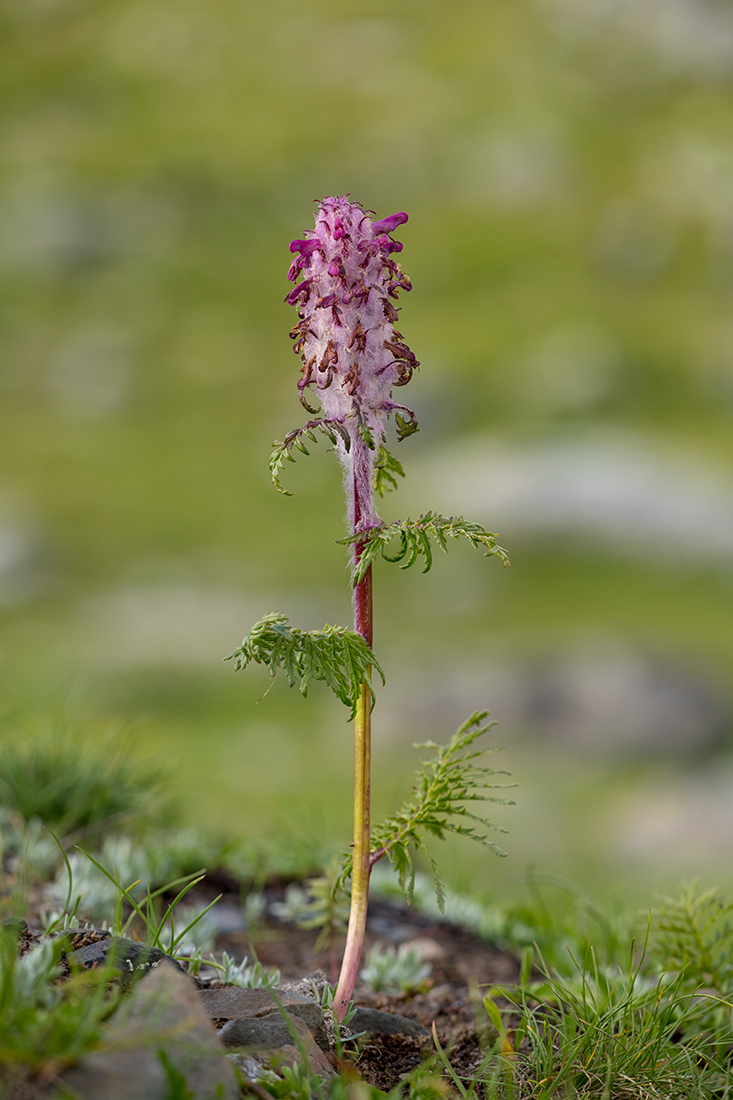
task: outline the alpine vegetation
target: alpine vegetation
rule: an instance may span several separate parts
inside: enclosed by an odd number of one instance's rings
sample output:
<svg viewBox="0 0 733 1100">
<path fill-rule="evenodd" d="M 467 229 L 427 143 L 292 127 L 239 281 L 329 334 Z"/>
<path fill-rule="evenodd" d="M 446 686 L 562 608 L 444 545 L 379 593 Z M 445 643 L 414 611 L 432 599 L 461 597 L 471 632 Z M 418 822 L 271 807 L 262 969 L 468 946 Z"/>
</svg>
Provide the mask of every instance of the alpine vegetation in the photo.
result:
<svg viewBox="0 0 733 1100">
<path fill-rule="evenodd" d="M 448 538 L 466 538 L 470 544 L 509 563 L 495 536 L 476 523 L 431 513 L 385 525 L 376 509 L 376 496 L 396 488 L 405 470 L 386 445 L 388 424 L 392 419 L 398 443 L 419 430 L 414 412 L 394 397 L 409 382 L 420 364 L 397 327 L 400 313 L 395 301 L 412 286 L 393 256 L 404 247 L 391 236 L 409 218 L 402 212 L 374 221 L 372 213 L 345 196 L 324 198 L 318 205 L 315 229 L 289 244 L 294 257 L 288 276 L 295 285 L 285 301 L 297 309 L 298 319 L 290 334 L 302 363 L 298 390 L 301 403 L 312 418 L 277 442 L 269 463 L 275 488 L 289 496 L 281 481 L 283 466 L 322 434 L 331 442 L 342 468 L 349 533 L 343 540 L 351 555 L 354 617 L 353 630 L 326 625 L 322 631 L 304 631 L 289 627 L 287 616 L 271 613 L 259 621 L 231 655 L 238 670 L 253 662 L 266 665 L 273 677 L 283 668 L 292 686 L 297 680 L 304 696 L 313 680 L 325 681 L 350 711 L 355 741 L 354 840 L 340 880 L 350 877 L 351 904 L 346 944 L 334 1006 L 336 1017 L 343 1019 L 358 974 L 364 936 L 371 866 L 385 855 L 396 868 L 409 895 L 414 878 L 413 853 L 425 850 L 425 834 L 442 837 L 446 831 L 462 834 L 505 854 L 487 839 L 486 828 L 503 830 L 468 809 L 476 802 L 507 801 L 487 795 L 497 771 L 477 765 L 473 742 L 490 728 L 485 711 L 471 716 L 445 748 L 430 744 L 438 754 L 419 774 L 412 801 L 373 832 L 370 827 L 371 714 L 375 700 L 372 669 L 385 678 L 373 651 L 372 566 L 377 557 L 409 567 L 421 558 L 426 572 L 432 563 L 432 543 L 446 551 Z M 444 892 L 432 859 L 440 904 Z"/>
</svg>

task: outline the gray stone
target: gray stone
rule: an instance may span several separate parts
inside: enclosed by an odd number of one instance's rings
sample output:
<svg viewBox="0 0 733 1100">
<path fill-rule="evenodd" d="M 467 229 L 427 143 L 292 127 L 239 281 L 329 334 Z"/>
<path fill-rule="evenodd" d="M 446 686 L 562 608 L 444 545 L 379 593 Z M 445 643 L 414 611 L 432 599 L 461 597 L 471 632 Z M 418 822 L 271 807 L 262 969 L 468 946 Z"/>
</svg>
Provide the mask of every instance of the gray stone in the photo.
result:
<svg viewBox="0 0 733 1100">
<path fill-rule="evenodd" d="M 318 969 L 301 979 L 282 982 L 279 988 L 288 993 L 294 993 L 311 1000 L 320 1001 L 320 996 L 325 986 L 328 982 L 327 976 L 322 969 Z"/>
<path fill-rule="evenodd" d="M 349 1028 L 355 1033 L 366 1032 L 371 1035 L 386 1035 L 401 1034 L 420 1039 L 430 1037 L 430 1033 L 418 1022 L 397 1014 L 390 1013 L 367 1007 L 358 1007 L 349 1022 Z"/>
<path fill-rule="evenodd" d="M 239 1017 L 229 1020 L 219 1032 L 219 1040 L 227 1047 L 278 1047 L 294 1044 L 293 1035 L 286 1021 L 278 1014 L 251 1018 Z"/>
<path fill-rule="evenodd" d="M 2 927 L 4 931 L 12 933 L 17 940 L 23 933 L 27 931 L 28 926 L 26 921 L 22 918 L 14 917 L 10 917 L 2 921 Z"/>
<path fill-rule="evenodd" d="M 231 1063 L 237 1067 L 247 1080 L 254 1082 L 258 1082 L 271 1076 L 270 1072 L 266 1070 L 260 1062 L 253 1055 L 242 1052 L 227 1054 L 227 1058 Z"/>
<path fill-rule="evenodd" d="M 300 1019 L 310 1031 L 321 1049 L 328 1052 L 330 1048 L 321 1007 L 314 999 L 278 988 L 271 992 L 266 989 L 244 989 L 236 987 L 223 987 L 200 991 L 199 996 L 205 1010 L 211 1018 L 228 1020 L 261 1018 L 271 1015 L 283 1021 L 275 996 L 290 1017 Z M 286 1031 L 288 1026 L 283 1023 Z"/>
<path fill-rule="evenodd" d="M 442 667 L 405 670 L 399 689 L 381 698 L 383 717 L 394 731 L 413 726 L 432 731 L 449 721 L 456 708 L 477 710 L 488 697 L 505 723 L 545 742 L 556 743 L 596 757 L 660 756 L 720 749 L 731 725 L 731 704 L 724 687 L 700 666 L 671 659 L 661 652 L 655 656 L 611 635 L 580 646 L 555 647 L 528 663 L 486 656 L 443 662 Z M 375 928 L 381 939 L 398 940 L 401 930 Z"/>
<path fill-rule="evenodd" d="M 109 933 L 103 931 L 98 933 L 99 937 L 96 941 L 74 950 L 69 954 L 69 959 L 89 969 L 95 966 L 104 964 L 112 941 Z"/>
<path fill-rule="evenodd" d="M 239 1018 L 229 1021 L 218 1035 L 228 1048 L 245 1048 L 244 1052 L 229 1056 L 246 1074 L 250 1079 L 258 1079 L 253 1074 L 252 1062 L 265 1068 L 278 1072 L 286 1066 L 293 1067 L 305 1061 L 312 1072 L 319 1073 L 327 1080 L 336 1075 L 334 1069 L 302 1020 L 292 1016 L 290 1022 L 297 1033 L 299 1044 L 282 1017 L 266 1016 L 252 1019 Z"/>
<path fill-rule="evenodd" d="M 195 1100 L 236 1100 L 239 1092 L 232 1069 L 225 1057 L 213 1026 L 202 1006 L 192 980 L 180 970 L 163 962 L 141 979 L 127 1003 L 122 1005 L 106 1030 L 104 1049 L 89 1055 L 62 1075 L 59 1084 L 81 1100 L 167 1100 L 170 1094 L 170 1083 L 160 1058 L 160 1050 L 164 1051 L 176 1071 L 183 1075 Z"/>
<path fill-rule="evenodd" d="M 263 988 L 253 989 L 243 989 L 232 985 L 199 990 L 199 1000 L 210 1018 L 227 1019 L 256 1016 L 270 1012 L 274 1006 L 274 1002 L 268 990 Z"/>
<path fill-rule="evenodd" d="M 453 444 L 424 461 L 417 480 L 430 487 L 432 501 L 451 510 L 445 514 L 468 514 L 491 522 L 491 529 L 544 538 L 549 534 L 561 536 L 564 544 L 574 536 L 600 548 L 605 556 L 612 550 L 627 558 L 651 561 L 676 560 L 698 566 L 702 562 L 729 564 L 733 558 L 733 480 L 727 467 L 684 458 L 678 451 L 653 446 L 642 435 L 598 430 L 517 446 L 482 435 Z"/>
<path fill-rule="evenodd" d="M 115 937 L 107 934 L 97 941 L 71 952 L 70 958 L 88 969 L 103 965 L 109 961 L 121 972 L 121 980 L 124 987 L 138 971 L 147 972 L 155 968 L 164 960 L 185 975 L 185 972 L 178 962 L 159 949 L 140 942 L 132 941 L 124 937 Z"/>
<path fill-rule="evenodd" d="M 38 532 L 30 525 L 20 525 L 9 518 L 0 515 L 0 606 L 9 606 L 20 603 L 42 589 L 46 580 L 39 553 L 39 545 Z"/>
<path fill-rule="evenodd" d="M 247 926 L 244 912 L 241 905 L 236 903 L 226 903 L 222 902 L 215 905 L 207 916 L 216 930 L 217 935 L 245 931 Z"/>
</svg>

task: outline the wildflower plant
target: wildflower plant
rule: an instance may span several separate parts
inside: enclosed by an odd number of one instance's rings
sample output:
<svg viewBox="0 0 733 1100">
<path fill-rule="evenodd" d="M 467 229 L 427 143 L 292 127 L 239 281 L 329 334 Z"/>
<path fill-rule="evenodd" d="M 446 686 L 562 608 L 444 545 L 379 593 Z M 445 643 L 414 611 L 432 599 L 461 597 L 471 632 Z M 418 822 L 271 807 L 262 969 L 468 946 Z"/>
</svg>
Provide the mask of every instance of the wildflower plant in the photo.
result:
<svg viewBox="0 0 733 1100">
<path fill-rule="evenodd" d="M 470 811 L 465 803 L 506 800 L 487 796 L 495 770 L 476 766 L 473 742 L 491 726 L 484 723 L 485 712 L 472 716 L 444 749 L 434 745 L 439 755 L 419 776 L 414 801 L 372 834 L 370 826 L 371 713 L 375 702 L 373 670 L 384 680 L 384 674 L 373 652 L 372 565 L 379 558 L 408 568 L 421 559 L 424 571 L 430 569 L 434 545 L 446 551 L 449 539 L 460 538 L 509 564 L 494 535 L 476 523 L 432 513 L 386 525 L 376 510 L 376 497 L 396 488 L 405 470 L 387 446 L 387 427 L 392 420 L 398 443 L 419 430 L 414 412 L 394 397 L 410 380 L 420 364 L 399 329 L 398 297 L 412 286 L 394 257 L 404 247 L 391 235 L 409 219 L 402 212 L 380 219 L 347 197 L 328 197 L 319 202 L 315 228 L 289 244 L 293 258 L 288 277 L 295 285 L 285 301 L 297 309 L 297 321 L 290 334 L 302 363 L 298 390 L 301 402 L 311 418 L 276 444 L 269 463 L 275 488 L 289 496 L 281 481 L 284 466 L 321 436 L 330 441 L 340 462 L 347 505 L 348 534 L 343 540 L 351 555 L 354 617 L 353 630 L 327 625 L 320 631 L 304 631 L 291 627 L 286 615 L 271 613 L 259 621 L 229 657 L 242 670 L 252 662 L 268 666 L 271 676 L 284 669 L 291 687 L 297 682 L 304 696 L 313 680 L 325 681 L 350 711 L 355 739 L 354 843 L 344 868 L 351 881 L 351 904 L 345 952 L 335 1002 L 335 1016 L 342 1019 L 358 973 L 365 928 L 371 866 L 386 855 L 408 888 L 413 876 L 412 851 L 425 850 L 424 837 L 455 831 L 502 852 L 489 841 L 483 829 L 498 827 Z M 442 905 L 442 888 L 436 875 L 438 898 Z"/>
<path fill-rule="evenodd" d="M 408 943 L 403 943 L 398 947 L 376 943 L 368 953 L 364 967 L 360 972 L 361 980 L 374 992 L 397 993 L 416 989 L 431 976 L 432 966 L 429 962 L 423 962 L 416 948 Z"/>
<path fill-rule="evenodd" d="M 63 1068 L 72 1064 L 98 1044 L 102 1035 L 102 1025 L 119 1004 L 120 988 L 111 988 L 112 966 L 92 971 L 73 972 L 67 980 L 61 980 L 65 937 L 59 936 L 33 946 L 26 954 L 19 956 L 16 935 L 0 926 L 0 1096 L 38 1095 L 38 1082 L 54 1079 Z"/>
<path fill-rule="evenodd" d="M 344 864 L 335 857 L 329 863 L 322 875 L 305 881 L 305 889 L 294 883 L 288 885 L 284 902 L 271 904 L 271 910 L 279 919 L 292 921 L 304 929 L 317 929 L 319 934 L 312 949 L 317 952 L 327 949 L 329 956 L 330 980 L 335 983 L 337 972 L 336 945 L 337 936 L 348 926 L 348 907 L 344 904 L 341 892 L 338 888 L 345 874 Z"/>
<path fill-rule="evenodd" d="M 239 963 L 225 951 L 221 954 L 221 964 L 217 963 L 213 954 L 210 955 L 211 961 L 210 965 L 217 971 L 217 980 L 224 985 L 232 985 L 242 988 L 272 988 L 280 985 L 281 973 L 277 967 L 265 967 L 256 959 L 251 965 L 246 955 Z"/>
</svg>

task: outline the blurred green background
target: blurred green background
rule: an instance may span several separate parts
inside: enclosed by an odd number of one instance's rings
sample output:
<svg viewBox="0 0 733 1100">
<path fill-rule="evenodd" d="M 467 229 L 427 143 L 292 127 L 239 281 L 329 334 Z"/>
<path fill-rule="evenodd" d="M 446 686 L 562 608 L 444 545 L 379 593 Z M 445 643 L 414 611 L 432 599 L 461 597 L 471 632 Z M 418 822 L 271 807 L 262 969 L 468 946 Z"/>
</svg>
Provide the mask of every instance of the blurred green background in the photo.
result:
<svg viewBox="0 0 733 1100">
<path fill-rule="evenodd" d="M 380 215 L 409 211 L 401 260 L 416 289 L 402 298 L 402 331 L 423 365 L 405 395 L 421 420 L 421 434 L 398 447 L 408 480 L 383 508 L 385 519 L 438 507 L 498 529 L 513 558 L 509 571 L 458 546 L 425 577 L 380 564 L 376 574 L 376 646 L 389 680 L 375 712 L 375 811 L 388 810 L 409 789 L 415 739 L 445 739 L 475 707 L 490 707 L 518 803 L 493 815 L 510 829 L 508 861 L 452 846 L 442 861 L 449 883 L 497 899 L 514 891 L 526 868 L 574 876 L 593 890 L 649 901 L 649 889 L 695 873 L 728 881 L 733 826 L 732 627 L 733 503 L 733 8 L 723 0 L 269 0 L 6 0 L 0 13 L 2 49 L 0 563 L 2 708 L 11 727 L 19 713 L 72 711 L 87 731 L 131 722 L 143 752 L 166 760 L 191 822 L 257 835 L 280 829 L 348 843 L 351 737 L 341 705 L 316 688 L 306 702 L 278 681 L 263 702 L 264 673 L 237 674 L 220 660 L 264 611 L 283 610 L 301 627 L 350 622 L 339 470 L 323 446 L 286 472 L 292 499 L 277 497 L 266 473 L 271 441 L 304 420 L 295 389 L 298 367 L 287 337 L 295 312 L 284 305 L 289 241 L 311 227 L 314 198 L 347 192 Z"/>
</svg>

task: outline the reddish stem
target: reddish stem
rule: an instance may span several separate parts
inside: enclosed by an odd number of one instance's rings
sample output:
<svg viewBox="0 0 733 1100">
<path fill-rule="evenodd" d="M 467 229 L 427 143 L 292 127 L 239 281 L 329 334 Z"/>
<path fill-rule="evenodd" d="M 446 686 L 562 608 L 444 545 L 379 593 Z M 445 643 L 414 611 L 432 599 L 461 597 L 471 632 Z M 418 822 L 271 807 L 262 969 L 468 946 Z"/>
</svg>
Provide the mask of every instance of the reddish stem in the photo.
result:
<svg viewBox="0 0 733 1100">
<path fill-rule="evenodd" d="M 371 695 L 366 680 L 362 685 L 355 716 L 354 793 L 354 837 L 352 853 L 352 875 L 351 904 L 347 938 L 338 985 L 334 1001 L 334 1012 L 338 1020 L 342 1020 L 352 996 L 361 958 L 366 925 L 370 869 L 370 772 L 371 750 Z M 372 571 L 370 565 L 363 579 L 356 585 L 354 599 L 355 630 L 360 633 L 371 649 L 373 640 Z M 353 522 L 354 532 L 359 530 L 364 510 L 359 494 L 357 479 L 353 476 Z M 363 549 L 363 542 L 355 542 L 354 547 L 354 566 L 358 565 Z"/>
</svg>

